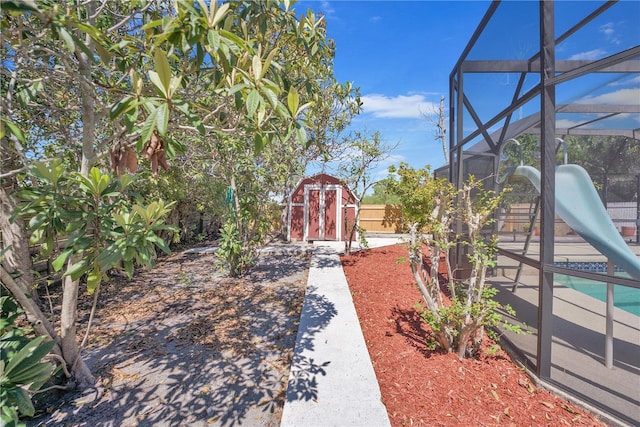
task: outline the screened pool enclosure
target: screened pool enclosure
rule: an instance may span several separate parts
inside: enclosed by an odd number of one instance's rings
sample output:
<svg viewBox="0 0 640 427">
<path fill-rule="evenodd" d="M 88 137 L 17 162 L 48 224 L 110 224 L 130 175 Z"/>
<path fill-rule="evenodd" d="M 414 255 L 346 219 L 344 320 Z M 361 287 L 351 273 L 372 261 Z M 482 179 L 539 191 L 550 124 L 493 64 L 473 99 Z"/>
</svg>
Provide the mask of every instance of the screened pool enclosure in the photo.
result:
<svg viewBox="0 0 640 427">
<path fill-rule="evenodd" d="M 500 289 L 499 298 L 517 310 L 516 322 L 524 324 L 530 335 L 504 335 L 517 354 L 543 382 L 584 400 L 619 421 L 634 424 L 640 417 L 640 321 L 635 306 L 640 307 L 640 25 L 640 1 L 602 2 L 509 1 L 492 3 L 450 75 L 450 124 L 449 163 L 435 172 L 459 185 L 471 174 L 498 190 L 506 187 L 510 189 L 490 231 L 499 235 L 499 254 L 491 281 Z M 461 248 L 457 255 L 459 271 L 464 274 L 465 258 Z"/>
</svg>

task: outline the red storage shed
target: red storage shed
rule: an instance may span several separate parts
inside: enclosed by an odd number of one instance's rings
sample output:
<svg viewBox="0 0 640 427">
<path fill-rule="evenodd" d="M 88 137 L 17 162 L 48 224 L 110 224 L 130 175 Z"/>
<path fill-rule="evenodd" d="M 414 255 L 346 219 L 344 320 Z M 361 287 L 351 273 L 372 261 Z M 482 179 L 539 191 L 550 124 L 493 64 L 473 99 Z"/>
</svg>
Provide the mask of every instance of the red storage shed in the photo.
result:
<svg viewBox="0 0 640 427">
<path fill-rule="evenodd" d="M 344 183 L 335 177 L 322 173 L 302 180 L 290 196 L 288 206 L 288 241 L 295 241 L 332 240 L 341 241 L 345 240 L 349 229 L 356 217 L 356 198 Z"/>
</svg>

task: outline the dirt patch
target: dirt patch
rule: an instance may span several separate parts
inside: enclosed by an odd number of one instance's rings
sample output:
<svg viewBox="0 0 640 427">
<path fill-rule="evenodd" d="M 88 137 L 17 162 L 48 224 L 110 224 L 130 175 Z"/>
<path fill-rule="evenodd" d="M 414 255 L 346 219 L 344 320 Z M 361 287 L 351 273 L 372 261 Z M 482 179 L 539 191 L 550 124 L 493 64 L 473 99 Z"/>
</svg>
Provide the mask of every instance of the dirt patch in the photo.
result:
<svg viewBox="0 0 640 427">
<path fill-rule="evenodd" d="M 115 279 L 103 286 L 90 344 L 84 353 L 98 381 L 99 386 L 80 395 L 68 393 L 55 403 L 40 409 L 31 425 L 115 426 L 176 425 L 245 425 L 278 426 L 280 419 L 308 274 L 309 256 L 281 254 L 261 255 L 251 273 L 239 279 L 223 278 L 214 268 L 215 256 L 209 253 L 177 254 L 164 259 L 152 270 L 138 275 L 133 280 Z M 81 303 L 80 318 L 88 319 L 89 299 Z"/>
<path fill-rule="evenodd" d="M 344 269 L 386 407 L 393 426 L 417 425 L 430 426 L 584 426 L 604 426 L 598 419 L 564 400 L 534 386 L 528 376 L 501 350 L 491 352 L 489 341 L 479 358 L 461 360 L 455 355 L 429 350 L 426 340 L 429 330 L 414 307 L 422 298 L 413 280 L 408 262 L 397 262 L 408 255 L 402 244 L 364 251 L 342 258 Z"/>
</svg>

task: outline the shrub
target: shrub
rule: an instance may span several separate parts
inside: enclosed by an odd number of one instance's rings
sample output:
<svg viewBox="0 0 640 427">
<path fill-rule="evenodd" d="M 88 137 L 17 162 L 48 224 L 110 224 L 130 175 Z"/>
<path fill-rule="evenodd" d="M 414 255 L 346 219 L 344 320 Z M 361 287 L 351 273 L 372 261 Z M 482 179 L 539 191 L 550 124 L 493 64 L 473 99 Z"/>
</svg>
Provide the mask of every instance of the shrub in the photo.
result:
<svg viewBox="0 0 640 427">
<path fill-rule="evenodd" d="M 13 299 L 9 296 L 1 296 L 0 301 L 0 409 L 0 420 L 4 426 L 14 426 L 25 425 L 19 421 L 19 416 L 33 416 L 35 411 L 31 399 L 31 392 L 38 390 L 52 376 L 54 365 L 40 360 L 53 348 L 54 341 L 46 341 L 44 336 L 29 338 L 29 330 L 15 326 L 15 322 L 22 313 Z"/>
<path fill-rule="evenodd" d="M 435 341 L 444 351 L 457 353 L 460 358 L 475 355 L 480 348 L 486 327 L 495 327 L 499 325 L 516 332 L 521 332 L 519 327 L 505 322 L 498 310 L 502 310 L 513 315 L 512 307 L 502 305 L 493 299 L 498 291 L 486 283 L 487 268 L 495 266 L 496 236 L 487 236 L 482 230 L 493 222 L 493 215 L 505 192 L 498 194 L 483 189 L 482 184 L 471 176 L 462 189 L 457 190 L 446 180 L 432 178 L 428 170 L 416 171 L 403 164 L 397 171 L 401 179 L 396 181 L 397 193 L 403 195 L 403 214 L 410 222 L 409 260 L 415 281 L 422 294 L 424 305 L 417 306 L 425 322 L 431 327 Z M 467 258 L 471 265 L 469 277 L 464 280 L 454 279 L 449 252 L 456 245 L 467 248 Z M 447 281 L 442 288 L 439 275 L 441 258 L 447 270 Z M 452 228 L 458 220 L 466 232 L 459 234 L 453 233 Z M 426 246 L 431 265 L 429 273 L 425 267 L 424 256 Z"/>
</svg>

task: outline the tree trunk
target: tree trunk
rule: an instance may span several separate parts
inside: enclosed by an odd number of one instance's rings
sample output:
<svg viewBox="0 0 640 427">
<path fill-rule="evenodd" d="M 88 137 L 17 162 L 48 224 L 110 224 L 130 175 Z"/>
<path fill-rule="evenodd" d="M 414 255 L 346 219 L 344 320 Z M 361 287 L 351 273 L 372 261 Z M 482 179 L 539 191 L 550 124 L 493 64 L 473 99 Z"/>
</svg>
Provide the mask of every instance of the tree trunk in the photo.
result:
<svg viewBox="0 0 640 427">
<path fill-rule="evenodd" d="M 14 177 L 3 179 L 8 185 L 0 186 L 0 231 L 2 234 L 2 244 L 0 249 L 8 249 L 4 252 L 2 263 L 8 272 L 12 274 L 14 279 L 21 289 L 25 290 L 37 304 L 39 299 L 34 286 L 34 279 L 32 271 L 32 261 L 29 248 L 29 238 L 24 221 L 21 217 L 17 217 L 11 222 L 11 218 L 15 211 L 17 205 L 17 201 L 10 187 L 17 188 Z"/>
<path fill-rule="evenodd" d="M 0 179 L 0 231 L 2 235 L 2 241 L 0 245 L 0 250 L 6 250 L 0 259 L 3 259 L 2 263 L 20 287 L 28 292 L 35 302 L 39 304 L 39 298 L 34 283 L 34 277 L 32 271 L 33 266 L 29 246 L 29 236 L 23 218 L 17 216 L 12 222 L 12 218 L 18 203 L 15 193 L 19 188 L 19 184 L 14 174 Z M 23 165 L 18 155 L 14 155 L 17 149 L 12 149 L 9 137 L 3 137 L 0 143 L 0 153 L 3 153 L 0 162 L 0 173 L 8 173 L 20 169 Z M 19 142 L 13 141 L 16 147 L 20 146 Z"/>
<path fill-rule="evenodd" d="M 53 327 L 47 318 L 30 296 L 27 290 L 23 289 L 0 264 L 0 282 L 14 297 L 25 312 L 28 320 L 35 330 L 36 334 L 43 336 L 48 336 L 59 344 L 59 339 Z M 53 350 L 55 354 L 62 355 L 60 347 L 56 345 Z"/>
<path fill-rule="evenodd" d="M 79 289 L 79 280 L 73 280 L 68 275 L 63 282 L 63 295 L 61 315 L 61 330 L 60 334 L 63 356 L 65 360 L 71 367 L 71 372 L 76 382 L 77 388 L 84 389 L 95 385 L 95 379 L 85 362 L 81 357 L 77 339 L 77 329 L 76 325 L 77 309 L 77 304 Z M 69 260 L 70 264 L 78 260 L 74 258 Z"/>
<path fill-rule="evenodd" d="M 77 387 L 82 389 L 95 385 L 95 380 L 88 367 L 81 357 L 76 335 L 77 307 L 80 280 L 73 280 L 67 276 L 63 283 L 63 296 L 60 323 L 60 330 L 61 345 L 65 361 L 71 365 L 71 372 L 75 379 Z M 95 102 L 93 88 L 91 84 L 91 65 L 88 56 L 83 52 L 76 48 L 76 55 L 79 66 L 79 81 L 82 109 L 82 155 L 80 172 L 83 176 L 87 176 L 95 160 L 95 148 L 94 150 L 96 122 Z M 68 260 L 70 264 L 78 261 L 75 256 Z M 96 6 L 92 3 L 89 3 L 89 9 Z M 87 39 L 87 43 L 91 43 L 91 39 Z M 93 11 L 89 10 L 91 16 Z"/>
</svg>

